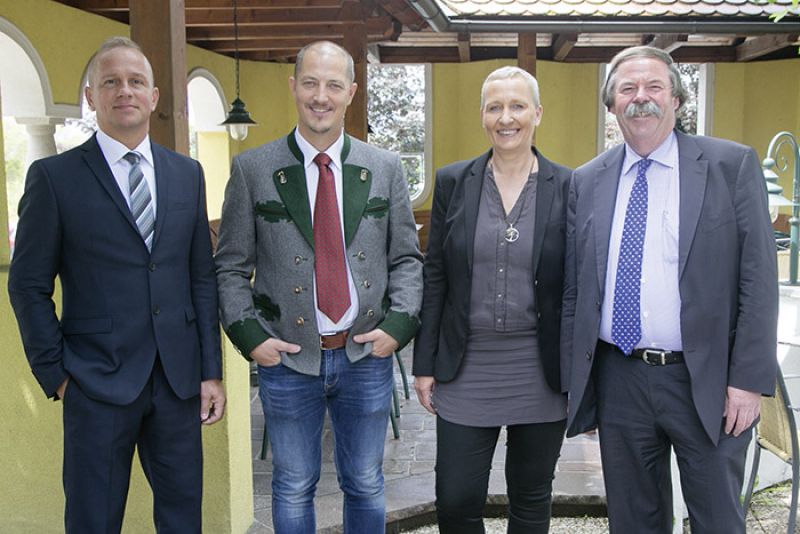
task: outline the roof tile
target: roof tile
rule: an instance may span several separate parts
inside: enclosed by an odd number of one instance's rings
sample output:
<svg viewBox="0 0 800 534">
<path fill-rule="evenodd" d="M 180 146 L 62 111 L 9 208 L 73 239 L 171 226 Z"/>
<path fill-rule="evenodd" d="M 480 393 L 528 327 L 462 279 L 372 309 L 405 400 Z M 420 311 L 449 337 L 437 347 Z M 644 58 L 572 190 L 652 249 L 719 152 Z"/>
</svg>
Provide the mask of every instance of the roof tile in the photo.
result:
<svg viewBox="0 0 800 534">
<path fill-rule="evenodd" d="M 763 16 L 780 11 L 792 5 L 792 0 L 775 0 L 775 3 L 767 3 L 763 0 L 562 0 L 437 0 L 445 13 L 460 17 L 507 17 L 546 16 L 631 16 L 670 17 L 690 16 L 697 17 L 720 17 L 729 18 L 743 16 Z"/>
</svg>

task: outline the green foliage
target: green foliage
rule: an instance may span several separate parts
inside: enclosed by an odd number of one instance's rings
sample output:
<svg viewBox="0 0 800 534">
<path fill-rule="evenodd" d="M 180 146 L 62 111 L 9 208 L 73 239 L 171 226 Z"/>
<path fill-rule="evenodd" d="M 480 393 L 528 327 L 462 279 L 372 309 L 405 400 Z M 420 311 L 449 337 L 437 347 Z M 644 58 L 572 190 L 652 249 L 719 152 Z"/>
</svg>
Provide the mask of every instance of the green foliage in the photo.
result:
<svg viewBox="0 0 800 534">
<path fill-rule="evenodd" d="M 409 185 L 409 193 L 412 199 L 422 192 L 425 176 L 424 154 L 425 140 L 425 65 L 400 65 L 370 64 L 368 74 L 368 105 L 369 143 L 400 153 L 403 169 Z"/>
<path fill-rule="evenodd" d="M 790 14 L 800 15 L 800 0 L 792 0 L 790 8 L 789 6 L 780 11 L 772 14 L 770 17 L 775 22 L 779 22 L 786 16 Z M 776 0 L 767 0 L 768 3 L 773 4 L 777 3 Z M 798 49 L 798 53 L 800 53 L 800 49 Z"/>
</svg>

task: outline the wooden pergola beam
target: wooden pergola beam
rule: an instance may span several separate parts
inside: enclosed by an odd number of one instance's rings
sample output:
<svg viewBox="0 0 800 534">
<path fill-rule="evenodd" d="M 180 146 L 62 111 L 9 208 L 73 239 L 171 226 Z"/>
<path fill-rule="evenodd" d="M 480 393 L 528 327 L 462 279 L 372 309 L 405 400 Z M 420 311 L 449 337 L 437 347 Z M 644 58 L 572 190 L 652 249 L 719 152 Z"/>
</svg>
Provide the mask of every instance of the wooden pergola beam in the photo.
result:
<svg viewBox="0 0 800 534">
<path fill-rule="evenodd" d="M 563 61 L 567 58 L 577 42 L 578 38 L 578 33 L 570 33 L 568 34 L 557 34 L 553 36 L 552 50 L 553 52 L 553 60 L 558 61 Z"/>
<path fill-rule="evenodd" d="M 239 27 L 239 39 L 254 39 L 279 36 L 286 37 L 296 37 L 305 35 L 312 40 L 344 35 L 350 31 L 349 23 L 342 20 L 316 24 L 283 24 L 274 26 L 268 25 L 248 25 Z M 234 30 L 232 24 L 225 26 L 193 26 L 186 29 L 187 38 L 191 41 L 234 39 Z M 367 35 L 372 36 L 391 35 L 396 32 L 396 26 L 391 17 L 371 17 L 362 22 Z"/>
<path fill-rule="evenodd" d="M 357 0 L 343 0 L 341 10 L 340 19 L 347 28 L 342 30 L 343 46 L 353 56 L 355 71 L 355 81 L 358 88 L 348 109 L 345 118 L 345 130 L 348 134 L 364 141 L 367 141 L 367 50 L 368 42 L 367 38 L 368 32 L 361 3 Z"/>
<path fill-rule="evenodd" d="M 130 0 L 59 0 L 65 4 L 83 10 L 99 13 L 114 11 L 121 11 L 128 12 Z M 237 0 L 238 9 L 281 9 L 291 7 L 297 7 L 297 0 Z M 209 9 L 232 10 L 232 0 L 185 0 L 185 10 L 200 9 Z M 337 7 L 341 4 L 341 0 L 304 0 L 303 4 L 308 8 L 325 7 Z"/>
<path fill-rule="evenodd" d="M 744 62 L 753 60 L 786 47 L 797 45 L 798 34 L 771 34 L 751 38 L 736 46 L 736 61 Z"/>
<path fill-rule="evenodd" d="M 471 62 L 470 47 L 470 37 L 469 33 L 464 32 L 458 34 L 458 41 L 457 43 L 459 55 L 459 61 L 463 63 Z"/>
<path fill-rule="evenodd" d="M 668 53 L 670 53 L 685 45 L 688 41 L 688 34 L 656 34 L 649 43 L 649 45 L 663 50 Z"/>
<path fill-rule="evenodd" d="M 183 154 L 189 155 L 186 60 L 186 45 L 183 0 L 163 0 L 156 2 L 149 0 L 130 0 L 131 38 L 139 44 L 150 61 L 153 69 L 155 81 L 160 93 L 159 102 L 150 122 L 150 136 L 156 142 Z"/>
<path fill-rule="evenodd" d="M 325 24 L 337 20 L 341 8 L 334 7 L 296 8 L 270 9 L 262 9 L 240 8 L 236 11 L 239 24 L 279 25 L 294 24 Z M 186 11 L 186 27 L 199 26 L 231 25 L 233 18 L 233 10 L 202 10 L 195 9 Z"/>
<path fill-rule="evenodd" d="M 518 49 L 517 54 L 518 66 L 536 77 L 537 50 L 536 37 L 537 39 L 536 33 L 528 32 L 518 34 Z"/>
</svg>

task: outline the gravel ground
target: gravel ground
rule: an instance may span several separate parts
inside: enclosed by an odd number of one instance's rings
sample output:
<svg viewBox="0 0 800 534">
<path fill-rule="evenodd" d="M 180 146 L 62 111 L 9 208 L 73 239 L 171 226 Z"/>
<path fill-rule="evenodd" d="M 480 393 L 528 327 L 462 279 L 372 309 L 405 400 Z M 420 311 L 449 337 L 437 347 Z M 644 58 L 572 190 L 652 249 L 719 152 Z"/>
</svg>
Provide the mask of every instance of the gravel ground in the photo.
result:
<svg viewBox="0 0 800 534">
<path fill-rule="evenodd" d="M 786 532 L 790 502 L 790 483 L 787 483 L 763 490 L 754 496 L 750 512 L 747 517 L 747 533 L 752 534 L 778 534 Z M 608 532 L 607 518 L 585 517 L 556 517 L 551 520 L 550 534 L 600 534 Z M 503 518 L 492 518 L 485 521 L 487 534 L 505 534 L 507 521 Z M 423 527 L 414 530 L 402 531 L 411 534 L 439 534 L 436 525 Z M 688 519 L 684 527 L 684 534 L 690 534 Z M 796 528 L 795 532 L 800 534 L 800 529 Z"/>
</svg>

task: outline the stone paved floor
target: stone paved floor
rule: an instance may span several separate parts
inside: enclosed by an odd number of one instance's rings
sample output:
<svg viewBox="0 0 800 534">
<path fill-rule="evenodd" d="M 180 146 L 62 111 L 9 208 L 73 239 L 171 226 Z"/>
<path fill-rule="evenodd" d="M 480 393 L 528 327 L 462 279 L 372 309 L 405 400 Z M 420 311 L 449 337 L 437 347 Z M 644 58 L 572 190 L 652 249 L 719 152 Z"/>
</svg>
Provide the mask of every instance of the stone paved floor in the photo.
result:
<svg viewBox="0 0 800 534">
<path fill-rule="evenodd" d="M 400 398 L 401 414 L 398 423 L 400 438 L 395 440 L 388 424 L 384 465 L 387 505 L 387 521 L 392 522 L 433 511 L 434 490 L 435 418 L 423 409 L 416 399 L 413 389 L 413 377 L 409 376 L 410 386 L 410 399 L 404 399 L 399 369 L 395 363 L 395 380 Z M 603 502 L 604 494 L 597 441 L 591 437 L 581 436 L 566 441 L 558 464 L 554 487 L 554 500 L 556 504 L 599 504 Z M 271 461 L 269 453 L 265 461 L 259 458 L 264 425 L 260 401 L 255 388 L 251 392 L 253 468 L 255 521 L 248 534 L 272 533 L 271 510 Z M 317 489 L 316 508 L 318 531 L 331 533 L 338 532 L 341 521 L 342 495 L 338 487 L 332 455 L 332 433 L 327 423 L 323 433 L 323 456 L 322 475 Z M 496 450 L 490 482 L 490 502 L 502 502 L 505 492 L 503 432 Z M 408 348 L 401 353 L 408 372 L 411 367 L 411 354 Z"/>
</svg>

